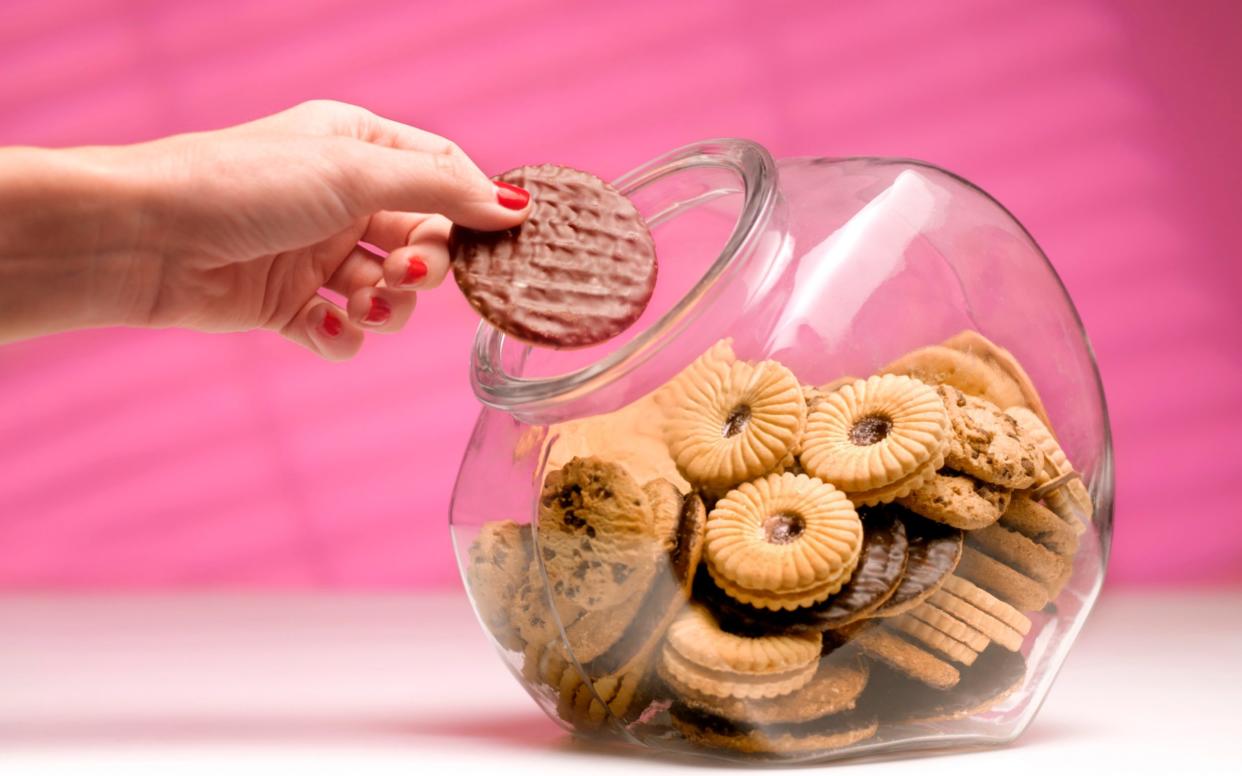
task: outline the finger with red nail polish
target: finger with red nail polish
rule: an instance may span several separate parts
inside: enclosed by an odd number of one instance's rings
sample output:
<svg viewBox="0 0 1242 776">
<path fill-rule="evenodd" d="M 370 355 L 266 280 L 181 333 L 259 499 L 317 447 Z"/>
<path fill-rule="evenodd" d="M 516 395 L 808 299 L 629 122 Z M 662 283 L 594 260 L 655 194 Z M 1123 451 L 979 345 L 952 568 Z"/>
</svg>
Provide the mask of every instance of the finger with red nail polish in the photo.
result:
<svg viewBox="0 0 1242 776">
<path fill-rule="evenodd" d="M 384 285 L 394 289 L 409 290 L 414 289 L 421 290 L 434 288 L 442 282 L 450 267 L 447 240 L 452 223 L 440 216 L 434 216 L 425 220 L 410 234 L 407 244 L 391 251 L 383 263 Z"/>
<path fill-rule="evenodd" d="M 416 293 L 408 291 L 403 291 L 387 288 L 372 287 L 358 290 L 349 297 L 347 308 L 350 319 L 366 330 L 384 333 L 397 331 L 409 320 L 416 303 Z"/>
</svg>

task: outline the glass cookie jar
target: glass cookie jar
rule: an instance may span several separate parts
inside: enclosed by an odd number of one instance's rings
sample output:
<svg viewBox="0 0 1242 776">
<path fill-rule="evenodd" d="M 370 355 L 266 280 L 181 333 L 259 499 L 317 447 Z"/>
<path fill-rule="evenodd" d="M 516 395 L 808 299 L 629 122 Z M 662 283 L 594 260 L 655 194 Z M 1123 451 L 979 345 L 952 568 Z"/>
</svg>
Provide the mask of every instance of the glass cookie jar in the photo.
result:
<svg viewBox="0 0 1242 776">
<path fill-rule="evenodd" d="M 482 324 L 472 354 L 473 385 L 483 408 L 455 483 L 451 523 L 461 569 L 480 620 L 515 676 L 550 717 L 577 734 L 723 758 L 815 761 L 916 748 L 945 748 L 1009 742 L 1030 724 L 1101 588 L 1110 540 L 1113 479 L 1108 419 L 1096 366 L 1076 310 L 1041 250 L 1017 220 L 983 191 L 946 171 L 915 161 L 869 158 L 776 160 L 754 143 L 722 139 L 675 150 L 616 181 L 650 223 L 661 261 L 656 292 L 644 317 L 621 338 L 585 351 L 531 349 Z"/>
</svg>

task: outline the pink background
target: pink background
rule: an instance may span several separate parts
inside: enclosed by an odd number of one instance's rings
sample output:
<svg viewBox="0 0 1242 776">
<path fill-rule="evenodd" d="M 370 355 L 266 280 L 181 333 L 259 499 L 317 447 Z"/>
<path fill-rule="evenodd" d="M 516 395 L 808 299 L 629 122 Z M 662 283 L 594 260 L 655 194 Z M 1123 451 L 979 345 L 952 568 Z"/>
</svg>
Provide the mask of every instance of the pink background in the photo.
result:
<svg viewBox="0 0 1242 776">
<path fill-rule="evenodd" d="M 1234 488 L 1242 458 L 1242 274 L 1238 260 L 1237 140 L 1242 133 L 1241 5 L 1233 2 L 962 2 L 740 3 L 371 2 L 286 0 L 269 2 L 8 1 L 0 7 L 0 144 L 117 143 L 238 122 L 317 96 L 347 100 L 454 138 L 490 172 L 528 162 L 559 161 L 613 176 L 667 149 L 704 137 L 732 135 L 758 139 L 778 156 L 878 154 L 923 157 L 964 175 L 1006 202 L 1040 240 L 1077 302 L 1099 357 L 1114 420 L 1118 481 L 1112 584 L 1242 582 L 1242 515 Z M 352 364 L 324 364 L 270 335 L 212 336 L 172 331 L 90 331 L 0 348 L 0 585 L 10 588 L 273 586 L 370 588 L 456 585 L 445 520 L 450 487 L 476 411 L 467 383 L 467 352 L 475 322 L 452 287 L 423 297 L 416 321 L 402 335 L 373 339 Z"/>
</svg>

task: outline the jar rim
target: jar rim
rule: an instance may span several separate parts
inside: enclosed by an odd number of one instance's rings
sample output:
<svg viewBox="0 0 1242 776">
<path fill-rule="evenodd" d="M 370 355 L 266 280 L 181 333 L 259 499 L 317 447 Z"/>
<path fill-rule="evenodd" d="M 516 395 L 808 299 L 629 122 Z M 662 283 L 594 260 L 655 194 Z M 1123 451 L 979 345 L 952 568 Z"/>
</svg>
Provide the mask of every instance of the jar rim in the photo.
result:
<svg viewBox="0 0 1242 776">
<path fill-rule="evenodd" d="M 662 155 L 616 179 L 612 184 L 626 197 L 672 175 L 709 166 L 734 173 L 738 178 L 742 200 L 735 225 L 714 261 L 688 292 L 660 318 L 625 344 L 588 365 L 567 373 L 548 377 L 524 378 L 511 374 L 502 363 L 507 336 L 484 319 L 480 322 L 474 338 L 471 360 L 471 384 L 477 398 L 483 405 L 512 414 L 542 411 L 573 401 L 614 382 L 646 362 L 670 339 L 705 308 L 729 271 L 739 264 L 768 221 L 776 194 L 777 166 L 772 156 L 762 145 L 744 138 L 721 138 L 692 143 Z M 653 227 L 675 214 L 667 209 L 647 220 Z M 527 354 L 531 346 L 521 344 Z"/>
</svg>

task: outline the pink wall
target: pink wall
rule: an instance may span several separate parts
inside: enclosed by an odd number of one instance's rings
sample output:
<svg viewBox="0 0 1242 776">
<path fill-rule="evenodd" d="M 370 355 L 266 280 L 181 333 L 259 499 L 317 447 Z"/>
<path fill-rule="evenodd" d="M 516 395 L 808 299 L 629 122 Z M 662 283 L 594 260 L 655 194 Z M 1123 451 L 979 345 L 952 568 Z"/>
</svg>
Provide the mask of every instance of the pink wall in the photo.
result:
<svg viewBox="0 0 1242 776">
<path fill-rule="evenodd" d="M 455 138 L 489 170 L 554 159 L 612 176 L 671 147 L 708 136 L 747 135 L 778 154 L 891 154 L 931 159 L 983 185 L 1014 210 L 1041 241 L 1077 301 L 1100 358 L 1115 425 L 1119 477 L 1113 583 L 1242 582 L 1242 515 L 1233 489 L 1242 457 L 1242 273 L 1238 262 L 1236 141 L 1242 128 L 1242 59 L 1236 41 L 1242 6 L 1231 2 L 802 2 L 765 12 L 748 3 L 356 2 L 345 0 L 192 3 L 137 0 L 9 2 L 0 6 L 0 143 L 55 144 L 122 142 L 237 122 L 316 96 L 348 100 Z M 445 517 L 453 476 L 475 412 L 465 373 L 473 318 L 452 287 L 423 297 L 416 322 L 403 335 L 374 339 L 352 364 L 323 364 L 270 335 L 212 336 L 178 332 L 92 331 L 0 348 L 0 584 L 7 587 L 272 586 L 393 587 L 456 584 Z"/>
</svg>

